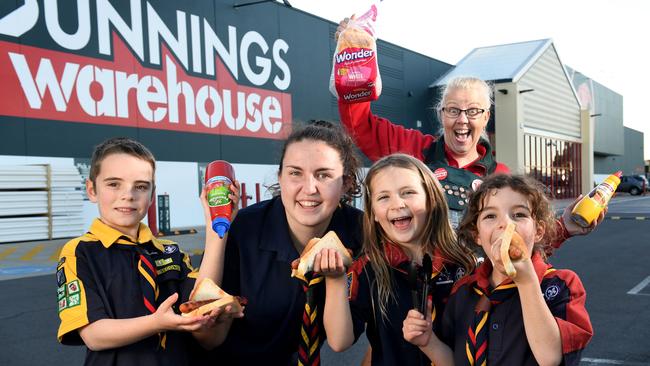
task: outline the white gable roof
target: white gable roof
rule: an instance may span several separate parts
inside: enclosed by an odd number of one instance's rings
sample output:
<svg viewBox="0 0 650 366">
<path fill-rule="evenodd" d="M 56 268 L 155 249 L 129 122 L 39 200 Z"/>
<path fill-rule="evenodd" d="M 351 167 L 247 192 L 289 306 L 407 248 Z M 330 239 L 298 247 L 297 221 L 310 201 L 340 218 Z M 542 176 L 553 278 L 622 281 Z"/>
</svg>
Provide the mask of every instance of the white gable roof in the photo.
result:
<svg viewBox="0 0 650 366">
<path fill-rule="evenodd" d="M 444 85 L 451 79 L 458 76 L 473 76 L 487 81 L 512 82 L 516 82 L 552 44 L 552 39 L 538 40 L 509 44 L 475 48 L 456 65 L 440 78 L 429 86 L 434 87 Z"/>
</svg>

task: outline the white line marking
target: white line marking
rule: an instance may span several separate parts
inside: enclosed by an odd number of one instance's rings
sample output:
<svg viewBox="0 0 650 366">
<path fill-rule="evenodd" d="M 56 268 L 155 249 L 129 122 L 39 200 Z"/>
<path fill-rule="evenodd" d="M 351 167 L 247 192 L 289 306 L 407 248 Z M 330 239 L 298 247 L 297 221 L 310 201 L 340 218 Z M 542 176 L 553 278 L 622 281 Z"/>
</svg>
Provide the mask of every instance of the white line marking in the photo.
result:
<svg viewBox="0 0 650 366">
<path fill-rule="evenodd" d="M 608 206 L 610 206 L 620 204 L 637 201 L 641 200 L 645 200 L 649 198 L 650 197 L 645 196 L 643 197 L 638 197 L 634 198 L 630 197 L 629 199 L 613 200 L 609 202 Z"/>
<path fill-rule="evenodd" d="M 605 359 L 595 358 L 581 358 L 581 362 L 585 362 L 595 364 L 621 365 L 634 366 L 646 366 L 650 365 L 650 364 L 646 363 L 635 362 L 631 362 L 616 360 Z"/>
<path fill-rule="evenodd" d="M 636 295 L 644 288 L 649 284 L 650 284 L 650 276 L 647 277 L 637 285 L 629 291 L 626 293 L 629 294 Z"/>
<path fill-rule="evenodd" d="M 589 358 L 583 358 L 582 357 L 581 362 L 586 362 L 600 364 L 608 364 L 619 365 L 623 364 L 623 361 L 605 359 Z"/>
</svg>

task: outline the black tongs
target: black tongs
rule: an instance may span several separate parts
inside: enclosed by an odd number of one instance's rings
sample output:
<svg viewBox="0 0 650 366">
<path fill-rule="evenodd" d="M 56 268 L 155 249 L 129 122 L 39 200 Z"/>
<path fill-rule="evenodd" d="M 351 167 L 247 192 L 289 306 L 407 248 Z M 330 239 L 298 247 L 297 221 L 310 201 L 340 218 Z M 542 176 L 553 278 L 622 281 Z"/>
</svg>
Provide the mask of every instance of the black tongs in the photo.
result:
<svg viewBox="0 0 650 366">
<path fill-rule="evenodd" d="M 432 273 L 432 262 L 429 254 L 425 254 L 422 261 L 422 267 L 418 270 L 415 264 L 412 264 L 409 269 L 409 282 L 411 289 L 411 295 L 414 306 L 420 313 L 425 314 L 427 307 L 427 300 L 429 292 L 429 285 Z M 421 281 L 422 287 L 418 286 L 418 277 Z"/>
<path fill-rule="evenodd" d="M 425 254 L 422 261 L 422 268 L 423 284 L 422 299 L 421 303 L 420 312 L 426 316 L 427 306 L 427 301 L 429 293 L 430 284 L 432 273 L 432 262 L 431 258 L 429 254 Z"/>
</svg>

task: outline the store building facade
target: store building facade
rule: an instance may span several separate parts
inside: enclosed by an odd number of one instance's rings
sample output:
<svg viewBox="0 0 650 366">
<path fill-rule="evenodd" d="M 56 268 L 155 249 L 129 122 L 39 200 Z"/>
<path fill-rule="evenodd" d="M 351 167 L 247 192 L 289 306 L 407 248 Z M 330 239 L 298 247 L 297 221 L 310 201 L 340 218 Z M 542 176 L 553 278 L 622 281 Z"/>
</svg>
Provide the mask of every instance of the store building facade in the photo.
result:
<svg viewBox="0 0 650 366">
<path fill-rule="evenodd" d="M 198 197 L 204 168 L 209 161 L 221 159 L 234 163 L 237 178 L 245 185 L 244 206 L 269 197 L 265 187 L 276 182 L 277 166 L 282 140 L 299 124 L 314 119 L 338 121 L 337 101 L 328 91 L 336 24 L 276 2 L 237 7 L 230 0 L 173 2 L 136 0 L 55 2 L 37 0 L 9 6 L 0 20 L 0 136 L 0 165 L 17 164 L 76 165 L 86 175 L 93 146 L 111 136 L 131 136 L 151 148 L 158 161 L 156 176 L 157 194 L 168 198 L 171 228 L 202 226 L 202 215 Z M 622 154 L 622 119 L 601 133 L 594 125 L 608 111 L 587 109 L 576 86 L 580 74 L 565 69 L 551 40 L 541 40 L 476 49 L 454 66 L 383 41 L 378 41 L 378 57 L 383 86 L 382 96 L 372 105 L 373 113 L 431 135 L 440 128 L 433 110 L 440 86 L 455 75 L 474 75 L 494 83 L 495 104 L 487 131 L 496 149 L 496 158 L 516 172 L 533 175 L 547 186 L 550 194 L 557 198 L 574 197 L 593 185 L 594 153 Z M 84 227 L 97 215 L 95 206 L 84 200 Z M 622 98 L 615 97 L 610 113 L 622 113 Z M 614 136 L 616 141 L 607 140 L 601 149 L 598 142 L 602 136 Z"/>
<path fill-rule="evenodd" d="M 620 170 L 626 175 L 644 174 L 643 143 L 643 133 L 624 126 L 623 96 L 583 74 L 568 67 L 566 68 L 571 77 L 584 109 L 588 110 L 590 116 L 594 122 L 594 174 L 598 177 Z"/>
<path fill-rule="evenodd" d="M 210 160 L 223 159 L 235 164 L 237 178 L 245 184 L 248 204 L 269 197 L 265 187 L 276 181 L 277 165 L 283 140 L 297 124 L 313 119 L 338 120 L 336 101 L 328 89 L 336 24 L 274 2 L 238 7 L 228 0 L 175 2 L 135 0 L 51 2 L 41 0 L 7 5 L 0 22 L 0 78 L 4 81 L 0 93 L 0 164 L 74 164 L 87 174 L 90 155 L 95 145 L 111 136 L 130 136 L 142 142 L 152 150 L 158 162 L 156 177 L 157 195 L 168 195 L 172 228 L 202 225 L 202 215 L 198 197 L 203 169 Z M 380 40 L 378 50 L 384 88 L 382 97 L 374 106 L 378 113 L 431 133 L 428 84 L 452 66 Z M 95 206 L 85 200 L 83 216 L 87 225 L 96 214 Z"/>
</svg>

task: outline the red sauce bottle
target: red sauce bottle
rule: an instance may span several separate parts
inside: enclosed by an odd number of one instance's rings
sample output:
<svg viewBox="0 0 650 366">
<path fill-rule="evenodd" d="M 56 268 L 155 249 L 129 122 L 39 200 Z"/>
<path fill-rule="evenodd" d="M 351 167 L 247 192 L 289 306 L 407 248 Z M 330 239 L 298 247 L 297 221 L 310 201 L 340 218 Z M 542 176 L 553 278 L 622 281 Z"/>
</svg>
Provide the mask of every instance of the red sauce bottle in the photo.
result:
<svg viewBox="0 0 650 366">
<path fill-rule="evenodd" d="M 231 200 L 228 196 L 231 192 L 229 188 L 235 178 L 233 167 L 230 163 L 222 160 L 216 160 L 207 165 L 205 178 L 206 194 L 211 217 L 213 230 L 218 234 L 222 239 L 230 227 L 233 204 Z"/>
</svg>

